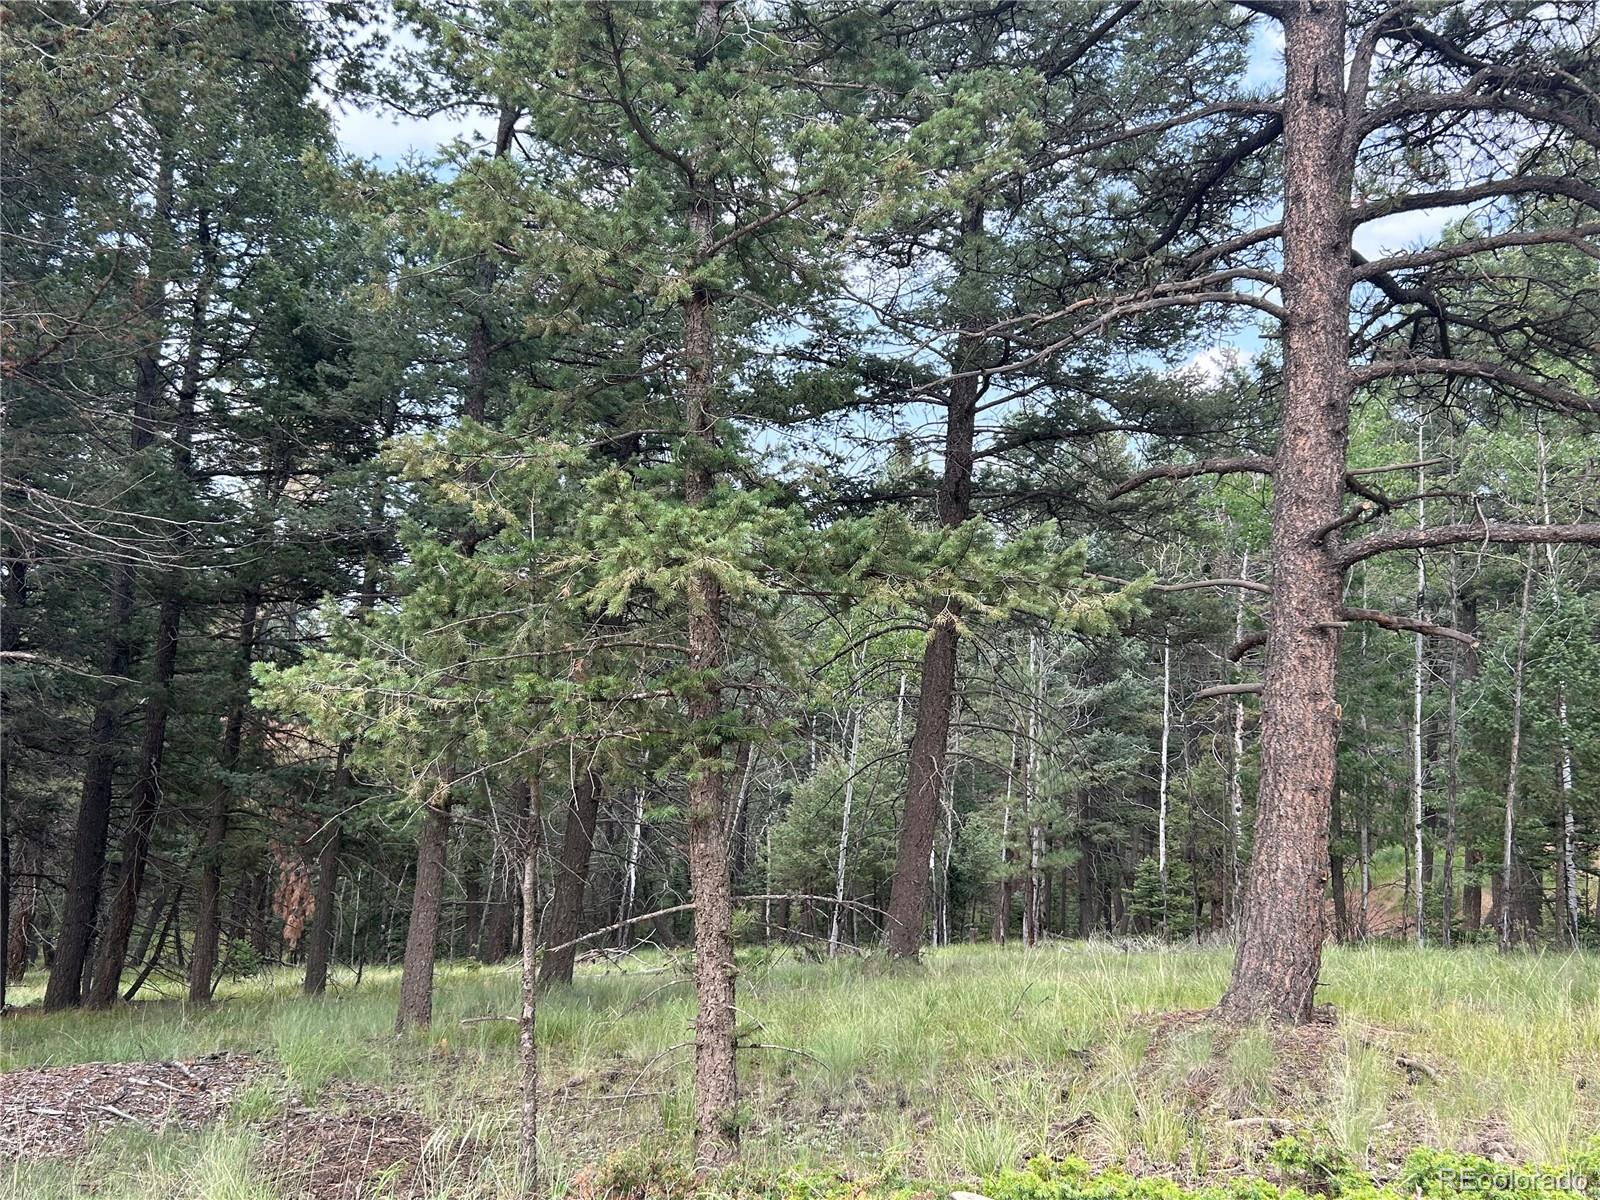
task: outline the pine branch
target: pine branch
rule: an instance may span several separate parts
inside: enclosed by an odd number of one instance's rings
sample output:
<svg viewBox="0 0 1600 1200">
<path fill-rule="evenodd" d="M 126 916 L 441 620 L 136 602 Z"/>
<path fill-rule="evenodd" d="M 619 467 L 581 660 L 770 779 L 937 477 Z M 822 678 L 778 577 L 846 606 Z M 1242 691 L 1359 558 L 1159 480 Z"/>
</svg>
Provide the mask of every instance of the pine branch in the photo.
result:
<svg viewBox="0 0 1600 1200">
<path fill-rule="evenodd" d="M 1369 622 L 1392 631 L 1417 633 L 1426 636 L 1454 640 L 1470 647 L 1476 647 L 1479 641 L 1470 635 L 1450 627 L 1372 609 L 1341 607 L 1338 614 L 1342 620 Z"/>
<path fill-rule="evenodd" d="M 1600 523 L 1583 523 L 1564 525 L 1544 525 L 1480 522 L 1442 525 L 1426 529 L 1405 529 L 1373 534 L 1348 543 L 1335 552 L 1335 559 L 1342 567 L 1348 567 L 1374 556 L 1391 551 L 1421 549 L 1473 543 L 1526 544 L 1585 544 L 1600 545 Z"/>
<path fill-rule="evenodd" d="M 1263 456 L 1249 457 L 1208 459 L 1186 464 L 1173 464 L 1151 468 L 1132 476 L 1119 485 L 1106 496 L 1107 501 L 1115 500 L 1154 481 L 1163 479 L 1181 480 L 1207 474 L 1257 473 L 1272 474 L 1273 459 Z"/>
<path fill-rule="evenodd" d="M 1377 379 L 1429 375 L 1482 379 L 1526 394 L 1562 411 L 1600 414 L 1600 402 L 1549 381 L 1515 371 L 1496 363 L 1474 360 L 1446 358 L 1416 358 L 1371 363 L 1352 369 L 1352 384 L 1360 385 Z"/>
</svg>

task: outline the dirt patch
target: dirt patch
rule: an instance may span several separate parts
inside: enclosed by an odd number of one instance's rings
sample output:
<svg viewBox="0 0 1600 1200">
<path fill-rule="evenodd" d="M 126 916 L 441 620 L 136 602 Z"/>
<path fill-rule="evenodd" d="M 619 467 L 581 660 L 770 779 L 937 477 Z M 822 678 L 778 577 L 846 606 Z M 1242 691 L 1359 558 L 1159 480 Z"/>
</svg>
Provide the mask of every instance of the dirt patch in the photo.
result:
<svg viewBox="0 0 1600 1200">
<path fill-rule="evenodd" d="M 1332 1009 L 1319 1009 L 1311 1022 L 1296 1026 L 1236 1027 L 1220 1021 L 1210 1010 L 1154 1014 L 1137 1023 L 1149 1039 L 1136 1073 L 1139 1094 L 1164 1097 L 1190 1119 L 1207 1128 L 1225 1128 L 1232 1136 L 1223 1140 L 1233 1152 L 1220 1154 L 1219 1161 L 1230 1160 L 1223 1169 L 1254 1168 L 1257 1157 L 1278 1137 L 1300 1131 L 1312 1098 L 1325 1090 L 1332 1066 L 1341 1052 L 1342 1033 Z"/>
<path fill-rule="evenodd" d="M 439 1176 L 446 1176 L 458 1185 L 472 1173 L 482 1148 L 470 1146 L 443 1147 L 431 1152 L 427 1142 L 436 1127 L 414 1111 L 396 1106 L 393 1097 L 377 1090 L 348 1087 L 323 1097 L 329 1108 L 293 1108 L 254 1127 L 264 1143 L 261 1156 L 273 1181 L 286 1195 L 318 1200 L 354 1200 L 379 1193 L 388 1200 L 407 1200 L 438 1194 Z"/>
<path fill-rule="evenodd" d="M 120 1126 L 195 1128 L 219 1117 L 236 1092 L 269 1069 L 250 1055 L 221 1053 L 191 1060 L 166 1062 L 95 1063 L 21 1069 L 0 1074 L 0 1160 L 61 1158 L 82 1154 L 90 1133 Z"/>
</svg>

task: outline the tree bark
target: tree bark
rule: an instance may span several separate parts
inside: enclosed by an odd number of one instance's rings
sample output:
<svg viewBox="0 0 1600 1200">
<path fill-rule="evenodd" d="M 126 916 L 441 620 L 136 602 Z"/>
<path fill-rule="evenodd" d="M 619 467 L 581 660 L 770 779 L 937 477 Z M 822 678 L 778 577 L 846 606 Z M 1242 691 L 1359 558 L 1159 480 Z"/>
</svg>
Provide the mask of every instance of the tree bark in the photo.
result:
<svg viewBox="0 0 1600 1200">
<path fill-rule="evenodd" d="M 601 779 L 591 765 L 576 766 L 561 853 L 556 865 L 554 889 L 547 942 L 554 947 L 561 947 L 579 935 L 587 880 L 590 868 L 598 814 L 603 791 Z M 570 984 L 573 980 L 576 946 L 546 952 L 539 969 L 539 986 L 546 987 Z"/>
<path fill-rule="evenodd" d="M 1340 3 L 1312 0 L 1281 7 L 1285 35 L 1283 280 L 1284 410 L 1276 455 L 1271 526 L 1272 574 L 1261 726 L 1261 772 L 1252 863 L 1243 908 L 1239 949 L 1219 1012 L 1233 1023 L 1268 1018 L 1301 1023 L 1312 1016 L 1321 957 L 1331 803 L 1338 720 L 1336 699 L 1337 629 L 1342 573 L 1322 537 L 1342 513 L 1351 385 L 1349 370 L 1351 259 L 1349 205 L 1354 147 L 1347 130 L 1344 78 L 1346 11 Z"/>
<path fill-rule="evenodd" d="M 189 1001 L 201 1004 L 210 1000 L 217 957 L 220 928 L 221 862 L 228 831 L 232 790 L 226 776 L 237 768 L 241 751 L 245 713 L 249 702 L 249 671 L 257 636 L 259 595 L 252 593 L 244 599 L 239 623 L 232 685 L 234 694 L 226 714 L 218 764 L 225 777 L 217 782 L 211 798 L 203 848 L 198 908 L 189 969 Z"/>
<path fill-rule="evenodd" d="M 448 797 L 443 788 L 424 807 L 423 822 L 418 841 L 415 882 L 404 957 L 396 1031 L 403 1032 L 412 1027 L 426 1028 L 431 1024 L 433 981 L 439 920 L 442 903 L 444 870 L 450 820 Z"/>
<path fill-rule="evenodd" d="M 19 979 L 27 957 L 17 950 L 26 948 L 26 929 L 31 918 L 37 885 L 35 877 L 26 909 L 19 908 L 20 921 L 13 921 L 13 851 L 11 830 L 10 791 L 11 749 L 10 724 L 12 707 L 4 690 L 4 674 L 0 671 L 0 1014 L 5 1011 L 8 985 L 13 978 Z M 0 602 L 0 651 L 15 653 L 21 646 L 18 618 L 26 602 L 28 561 L 18 556 L 5 559 L 5 577 Z"/>
<path fill-rule="evenodd" d="M 932 616 L 923 652 L 921 684 L 909 754 L 906 789 L 886 924 L 886 948 L 891 957 L 910 961 L 920 954 L 931 873 L 930 865 L 948 748 L 951 714 L 957 683 L 958 620 L 962 609 L 955 599 L 949 597 Z M 959 334 L 952 363 L 957 376 L 948 392 L 943 468 L 937 496 L 937 517 L 942 528 L 956 528 L 970 517 L 979 378 L 971 372 L 983 339 L 968 327 Z M 961 239 L 968 257 L 974 252 L 983 229 L 984 207 L 974 200 L 963 213 Z"/>
<path fill-rule="evenodd" d="M 343 831 L 341 822 L 334 820 L 325 834 L 318 855 L 318 874 L 315 907 L 308 945 L 303 989 L 306 995 L 321 995 L 325 990 L 334 949 L 336 930 L 336 905 Z M 347 771 L 342 761 L 335 776 Z"/>
<path fill-rule="evenodd" d="M 521 1089 L 519 1123 L 519 1168 L 522 1196 L 530 1200 L 538 1195 L 538 1150 L 539 1072 L 536 1034 L 538 941 L 538 861 L 542 828 L 542 777 L 540 764 L 536 761 L 528 789 L 527 829 L 520 873 L 521 907 L 522 911 L 520 984 L 521 1002 L 518 1024 L 518 1051 Z"/>
<path fill-rule="evenodd" d="M 841 919 L 846 886 L 847 860 L 857 767 L 862 727 L 865 715 L 864 711 L 851 712 L 852 731 L 849 752 L 846 760 L 840 834 L 836 857 L 834 906 L 830 923 L 828 951 L 830 957 L 836 956 L 840 945 Z"/>
<path fill-rule="evenodd" d="M 182 601 L 170 594 L 161 601 L 157 622 L 150 694 L 146 702 L 144 728 L 116 888 L 108 912 L 87 1001 L 92 1008 L 109 1008 L 120 996 L 120 984 L 161 800 L 161 769 L 171 698 L 171 685 L 175 672 Z"/>
</svg>

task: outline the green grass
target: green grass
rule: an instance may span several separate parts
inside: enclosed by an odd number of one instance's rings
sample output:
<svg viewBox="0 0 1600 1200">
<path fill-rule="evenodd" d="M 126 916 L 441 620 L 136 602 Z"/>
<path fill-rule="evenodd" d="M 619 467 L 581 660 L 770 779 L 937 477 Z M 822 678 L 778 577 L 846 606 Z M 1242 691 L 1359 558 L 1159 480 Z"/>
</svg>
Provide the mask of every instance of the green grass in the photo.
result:
<svg viewBox="0 0 1600 1200">
<path fill-rule="evenodd" d="M 1221 992 L 1229 963 L 1226 950 L 1128 950 L 1100 942 L 1038 949 L 961 947 L 932 952 L 918 971 L 888 970 L 872 959 L 814 963 L 756 955 L 740 977 L 740 1028 L 744 1090 L 746 1159 L 753 1169 L 876 1172 L 889 1163 L 911 1175 L 965 1186 L 1037 1154 L 1071 1155 L 1199 1182 L 1262 1171 L 1266 1144 L 1284 1127 L 1321 1139 L 1380 1176 L 1419 1144 L 1554 1162 L 1600 1126 L 1600 1087 L 1579 1088 L 1579 1078 L 1600 1079 L 1600 964 L 1592 957 L 1385 948 L 1329 950 L 1320 999 L 1338 1009 L 1340 1023 L 1286 1041 L 1259 1028 L 1235 1032 L 1192 1020 L 1164 1027 L 1159 1014 L 1207 1008 Z M 330 996 L 308 1001 L 288 971 L 233 984 L 220 1004 L 199 1010 L 174 1001 L 130 1004 L 111 1014 L 21 1014 L 0 1024 L 0 1067 L 193 1057 L 218 1050 L 250 1051 L 278 1068 L 237 1098 L 221 1123 L 200 1135 L 122 1135 L 77 1164 L 0 1169 L 0 1196 L 277 1197 L 283 1190 L 255 1153 L 259 1123 L 293 1106 L 390 1106 L 421 1114 L 434 1131 L 423 1152 L 429 1196 L 486 1197 L 514 1194 L 515 1025 L 462 1019 L 516 1012 L 516 972 L 454 964 L 440 968 L 433 1032 L 396 1040 L 391 1032 L 398 984 L 393 970 L 336 976 Z M 547 1162 L 557 1187 L 622 1146 L 643 1145 L 680 1158 L 688 1141 L 692 990 L 681 957 L 639 956 L 628 969 L 582 972 L 574 989 L 542 998 L 540 1016 Z M 1431 1074 L 1402 1071 L 1397 1054 L 1426 1065 Z"/>
</svg>

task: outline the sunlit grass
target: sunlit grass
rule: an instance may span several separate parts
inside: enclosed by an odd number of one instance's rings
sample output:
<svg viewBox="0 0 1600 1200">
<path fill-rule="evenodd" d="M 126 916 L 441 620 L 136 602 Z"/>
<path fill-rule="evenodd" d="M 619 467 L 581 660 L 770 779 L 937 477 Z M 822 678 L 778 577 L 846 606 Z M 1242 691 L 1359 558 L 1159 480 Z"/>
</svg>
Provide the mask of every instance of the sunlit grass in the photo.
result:
<svg viewBox="0 0 1600 1200">
<path fill-rule="evenodd" d="M 1329 950 L 1319 999 L 1337 1010 L 1316 1083 L 1296 1078 L 1265 1029 L 1230 1031 L 1191 1021 L 1154 1039 L 1155 1017 L 1212 1005 L 1226 981 L 1228 950 L 1055 942 L 1039 949 L 960 947 L 931 952 L 921 969 L 892 969 L 873 959 L 812 963 L 759 953 L 744 964 L 739 993 L 747 1156 L 762 1165 L 874 1169 L 890 1159 L 927 1176 L 963 1183 L 1039 1152 L 1190 1173 L 1253 1171 L 1277 1121 L 1325 1137 L 1356 1161 L 1389 1161 L 1421 1137 L 1450 1148 L 1501 1149 L 1533 1161 L 1559 1158 L 1600 1124 L 1600 1088 L 1580 1089 L 1579 1078 L 1600 1078 L 1600 966 L 1593 957 L 1387 948 Z M 454 963 L 440 967 L 433 1030 L 398 1040 L 391 1034 L 398 982 L 394 969 L 336 974 L 327 997 L 305 999 L 297 972 L 278 971 L 227 985 L 221 1003 L 198 1009 L 175 1000 L 127 1005 L 113 1013 L 23 1014 L 0 1023 L 0 1067 L 194 1057 L 216 1051 L 251 1052 L 276 1068 L 272 1080 L 243 1092 L 209 1141 L 171 1133 L 116 1151 L 166 1188 L 112 1169 L 98 1195 L 184 1197 L 201 1181 L 218 1195 L 273 1196 L 274 1182 L 258 1170 L 254 1125 L 289 1104 L 361 1103 L 364 1094 L 424 1115 L 435 1130 L 422 1155 L 431 1195 L 514 1195 L 515 1024 L 497 1019 L 517 1011 L 516 970 Z M 693 1128 L 689 1071 L 694 996 L 683 955 L 647 954 L 620 968 L 582 970 L 575 987 L 540 998 L 547 1161 L 556 1184 L 622 1145 L 648 1143 L 679 1152 Z M 78 1165 L 0 1170 L 0 1196 L 68 1195 L 106 1150 Z M 1397 1055 L 1428 1067 L 1408 1077 Z"/>
</svg>

